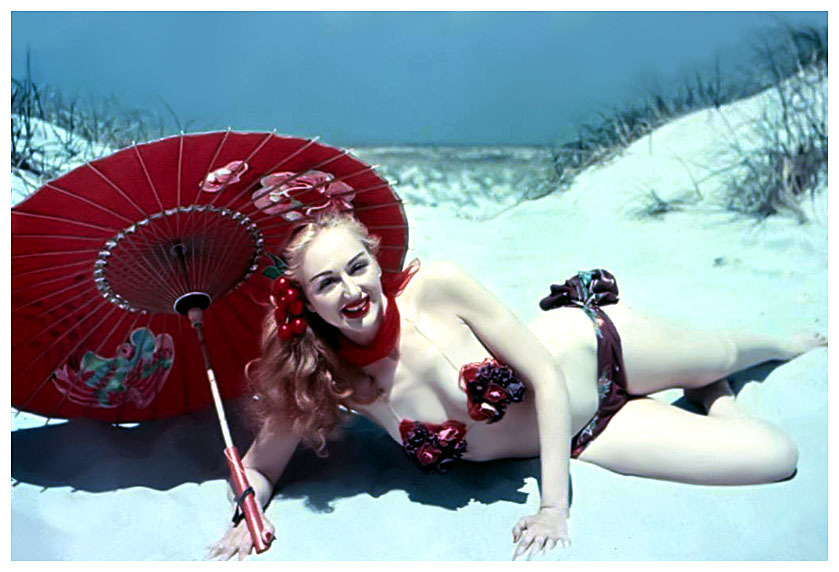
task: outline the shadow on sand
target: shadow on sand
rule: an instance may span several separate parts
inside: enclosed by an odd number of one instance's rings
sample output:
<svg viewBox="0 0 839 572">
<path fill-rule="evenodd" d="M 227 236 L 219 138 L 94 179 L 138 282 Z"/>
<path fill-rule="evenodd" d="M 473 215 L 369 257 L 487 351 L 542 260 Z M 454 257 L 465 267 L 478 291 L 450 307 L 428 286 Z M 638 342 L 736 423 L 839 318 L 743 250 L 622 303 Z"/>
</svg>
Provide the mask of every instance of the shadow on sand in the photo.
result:
<svg viewBox="0 0 839 572">
<path fill-rule="evenodd" d="M 130 429 L 88 419 L 75 419 L 64 423 L 12 431 L 12 479 L 16 481 L 43 487 L 64 487 L 96 493 L 138 486 L 165 491 L 187 482 L 199 483 L 228 477 L 227 467 L 222 454 L 223 445 L 214 410 L 206 410 L 170 419 L 146 422 Z M 309 448 L 299 447 L 277 487 L 283 497 L 301 499 L 314 511 L 331 512 L 334 501 L 364 493 L 377 498 L 391 491 L 406 491 L 412 501 L 454 509 L 467 505 L 471 500 L 486 503 L 502 500 L 524 503 L 528 494 L 519 491 L 528 476 L 539 477 L 538 459 L 510 460 L 477 463 L 461 462 L 445 475 L 425 475 L 418 470 L 384 431 L 363 418 L 353 417 L 339 438 L 329 443 L 329 459 L 318 458 Z M 243 453 L 252 438 L 250 433 L 231 419 L 233 438 Z"/>
<path fill-rule="evenodd" d="M 167 490 L 186 482 L 198 483 L 228 477 L 222 453 L 223 446 L 214 410 L 207 410 L 171 419 L 148 422 L 133 428 L 116 427 L 92 420 L 78 419 L 62 424 L 17 430 L 12 433 L 12 479 L 43 487 L 69 487 L 90 492 L 104 492 L 136 486 Z M 284 498 L 302 499 L 311 510 L 331 513 L 334 501 L 362 494 L 379 497 L 393 491 L 405 491 L 412 501 L 452 509 L 466 506 L 471 500 L 486 504 L 502 500 L 524 504 L 528 494 L 521 491 L 528 477 L 539 479 L 538 458 L 475 463 L 461 462 L 445 475 L 421 473 L 404 455 L 400 447 L 382 430 L 365 419 L 355 417 L 339 439 L 329 443 L 330 458 L 322 459 L 306 448 L 298 449 L 277 487 Z M 782 362 L 768 362 L 730 376 L 732 387 L 737 394 L 746 383 L 763 381 Z M 233 437 L 243 452 L 252 437 L 241 425 L 232 422 Z M 696 405 L 682 397 L 672 404 L 693 413 L 702 413 Z"/>
</svg>

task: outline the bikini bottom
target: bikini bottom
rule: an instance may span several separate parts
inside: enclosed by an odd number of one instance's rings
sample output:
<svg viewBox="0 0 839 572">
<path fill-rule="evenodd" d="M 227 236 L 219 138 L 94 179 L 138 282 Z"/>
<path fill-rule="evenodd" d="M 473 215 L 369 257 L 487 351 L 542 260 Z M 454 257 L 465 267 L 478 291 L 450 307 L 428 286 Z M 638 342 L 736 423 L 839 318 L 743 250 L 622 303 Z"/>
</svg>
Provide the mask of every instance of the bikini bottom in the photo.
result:
<svg viewBox="0 0 839 572">
<path fill-rule="evenodd" d="M 572 437 L 571 444 L 571 458 L 577 458 L 583 451 L 606 427 L 617 412 L 630 400 L 637 398 L 628 394 L 620 336 L 613 322 L 599 306 L 618 303 L 618 288 L 613 275 L 605 270 L 598 269 L 587 272 L 580 272 L 562 285 L 551 285 L 551 294 L 539 302 L 544 311 L 564 306 L 579 307 L 592 319 L 597 337 L 597 377 L 599 404 L 597 412 L 582 430 Z"/>
</svg>

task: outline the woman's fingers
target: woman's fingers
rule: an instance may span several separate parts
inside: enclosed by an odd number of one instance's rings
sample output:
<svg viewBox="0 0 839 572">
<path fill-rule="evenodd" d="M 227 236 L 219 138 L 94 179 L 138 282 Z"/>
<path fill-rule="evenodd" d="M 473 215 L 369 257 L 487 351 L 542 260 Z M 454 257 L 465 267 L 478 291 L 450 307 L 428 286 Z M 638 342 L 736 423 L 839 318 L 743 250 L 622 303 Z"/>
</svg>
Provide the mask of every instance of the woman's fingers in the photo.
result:
<svg viewBox="0 0 839 572">
<path fill-rule="evenodd" d="M 529 524 L 529 517 L 522 517 L 518 522 L 513 529 L 513 539 L 514 543 L 517 543 L 521 537 L 522 534 L 526 529 Z"/>
<path fill-rule="evenodd" d="M 239 560 L 244 560 L 250 554 L 253 549 L 253 544 L 247 527 L 240 525 L 228 529 L 222 539 L 210 546 L 206 555 L 207 559 L 220 560 L 230 560 L 237 556 Z M 267 523 L 273 533 L 273 526 Z"/>
<path fill-rule="evenodd" d="M 225 546 L 220 543 L 215 544 L 217 545 L 213 545 L 207 555 L 207 560 L 228 560 L 232 557 L 234 549 L 229 546 Z"/>
<path fill-rule="evenodd" d="M 265 526 L 270 532 L 272 537 L 276 537 L 276 531 L 274 525 L 266 518 L 265 518 L 263 514 L 263 521 Z"/>
<path fill-rule="evenodd" d="M 229 559 L 232 554 L 233 549 L 230 542 L 229 533 L 228 531 L 222 539 L 216 542 L 209 547 L 206 556 L 207 559 L 212 559 L 225 560 Z"/>
<path fill-rule="evenodd" d="M 210 545 L 207 550 L 205 554 L 205 559 L 209 560 L 217 558 L 220 554 L 221 550 L 217 543 L 216 544 Z"/>
<path fill-rule="evenodd" d="M 534 540 L 533 535 L 525 532 L 522 537 L 520 541 L 517 543 L 515 551 L 513 556 L 513 560 L 517 560 L 520 556 L 527 552 L 532 545 Z"/>
<path fill-rule="evenodd" d="M 518 542 L 520 536 L 526 526 L 524 523 L 524 519 L 520 519 L 513 528 L 513 541 Z"/>
</svg>

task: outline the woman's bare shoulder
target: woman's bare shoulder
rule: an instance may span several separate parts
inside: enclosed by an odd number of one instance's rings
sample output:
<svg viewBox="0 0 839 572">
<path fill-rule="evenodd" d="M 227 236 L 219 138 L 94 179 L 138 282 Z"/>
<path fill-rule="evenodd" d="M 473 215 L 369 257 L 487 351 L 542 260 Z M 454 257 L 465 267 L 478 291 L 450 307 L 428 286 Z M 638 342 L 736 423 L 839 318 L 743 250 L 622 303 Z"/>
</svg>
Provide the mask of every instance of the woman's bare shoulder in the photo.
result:
<svg viewBox="0 0 839 572">
<path fill-rule="evenodd" d="M 433 261 L 423 263 L 420 267 L 403 293 L 402 297 L 415 303 L 424 304 L 447 301 L 451 299 L 454 286 L 468 279 L 464 271 L 454 263 L 447 261 Z"/>
</svg>

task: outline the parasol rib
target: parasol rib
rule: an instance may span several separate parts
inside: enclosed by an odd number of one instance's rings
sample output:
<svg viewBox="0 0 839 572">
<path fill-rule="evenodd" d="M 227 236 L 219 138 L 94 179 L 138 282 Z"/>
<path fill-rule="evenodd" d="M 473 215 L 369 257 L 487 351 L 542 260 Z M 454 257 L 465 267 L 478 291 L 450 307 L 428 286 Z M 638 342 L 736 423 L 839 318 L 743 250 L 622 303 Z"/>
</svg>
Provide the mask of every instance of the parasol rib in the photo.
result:
<svg viewBox="0 0 839 572">
<path fill-rule="evenodd" d="M 29 212 L 16 209 L 11 211 L 12 216 L 25 216 L 58 222 L 73 224 L 79 226 L 107 232 L 111 235 L 119 230 L 119 229 L 97 225 L 80 221 L 65 217 L 61 217 Z"/>
<path fill-rule="evenodd" d="M 85 254 L 98 253 L 100 249 L 74 249 L 70 250 L 45 252 L 18 254 L 12 254 L 11 259 L 25 259 L 46 256 L 52 256 L 70 254 Z"/>
<path fill-rule="evenodd" d="M 61 289 L 51 291 L 38 298 L 29 301 L 21 305 L 12 308 L 12 312 L 17 312 L 34 304 L 41 302 L 46 299 L 63 293 L 80 287 L 87 287 L 91 284 L 88 282 L 78 282 Z"/>
<path fill-rule="evenodd" d="M 90 266 L 90 260 L 82 260 L 60 265 L 41 268 L 36 268 L 31 270 L 19 272 L 14 272 L 13 277 L 18 278 L 24 276 L 28 276 L 39 273 L 61 270 L 82 265 Z"/>
<path fill-rule="evenodd" d="M 43 334 L 79 312 L 97 300 L 97 297 L 90 297 L 88 301 L 80 306 L 78 306 L 69 313 L 64 315 L 44 328 L 39 332 L 22 341 L 18 342 L 12 346 L 12 350 L 16 349 L 28 344 Z M 33 321 L 50 312 L 54 311 L 54 308 L 49 308 L 37 316 L 30 318 Z M 88 292 L 83 292 L 70 300 L 77 299 L 83 296 L 89 296 Z"/>
<path fill-rule="evenodd" d="M 142 208 L 124 191 L 91 163 L 87 163 L 87 167 L 91 170 L 105 182 L 125 200 L 130 204 L 146 219 L 151 213 L 147 212 Z"/>
<path fill-rule="evenodd" d="M 92 294 L 96 295 L 91 297 L 91 301 L 99 300 L 99 296 L 96 296 L 97 293 L 95 289 L 92 288 L 88 291 L 83 291 L 68 299 L 63 302 L 62 305 L 68 305 L 85 296 Z M 40 313 L 36 315 L 31 317 L 27 316 L 27 320 L 36 320 L 50 313 L 55 311 L 55 307 L 48 307 Z"/>
<path fill-rule="evenodd" d="M 87 241 L 92 241 L 101 242 L 110 238 L 110 235 L 99 237 L 63 234 L 24 234 L 15 234 L 15 238 L 50 239 L 69 239 Z"/>
<path fill-rule="evenodd" d="M 177 170 L 176 193 L 176 206 L 179 207 L 185 206 L 182 203 L 182 180 L 183 158 L 184 135 L 182 131 L 179 135 L 178 165 Z M 180 234 L 180 218 L 176 218 L 176 230 L 179 236 Z"/>
<path fill-rule="evenodd" d="M 283 158 L 268 170 L 269 172 L 288 162 L 302 153 L 317 142 L 317 138 L 309 139 L 296 150 Z M 228 207 L 250 191 L 258 182 L 258 180 L 253 182 L 224 205 Z M 245 162 L 251 160 L 267 141 L 267 137 L 260 145 L 245 158 Z M 210 202 L 213 206 L 227 187 L 226 182 L 220 190 L 213 198 Z M 270 137 L 274 137 L 273 132 Z"/>
<path fill-rule="evenodd" d="M 215 263 L 211 268 L 210 275 L 214 277 L 212 283 L 214 288 L 219 289 L 213 291 L 220 291 L 220 286 L 218 285 L 225 286 L 220 280 L 226 275 L 220 271 L 229 261 L 228 259 L 238 246 L 234 240 L 227 240 L 224 245 L 221 254 L 216 257 Z"/>
<path fill-rule="evenodd" d="M 274 137 L 274 133 L 269 133 L 264 137 L 254 149 L 250 151 L 242 161 L 246 163 L 252 160 L 253 157 Z M 216 202 L 223 193 L 228 187 L 228 181 L 225 181 L 219 190 L 215 194 L 208 204 L 215 207 Z"/>
<path fill-rule="evenodd" d="M 96 325 L 89 329 L 87 335 L 82 338 L 58 363 L 60 364 L 65 363 L 68 358 L 76 351 L 112 313 L 118 309 L 114 305 L 111 309 Z M 37 387 L 27 398 L 19 409 L 25 409 L 29 402 L 39 393 L 52 377 L 53 373 L 51 372 Z M 64 334 L 65 335 L 58 338 L 51 344 L 21 372 L 19 372 L 18 377 L 22 376 L 23 373 L 29 370 L 29 368 L 51 349 L 73 329 Z M 84 321 L 100 309 L 98 307 L 81 321 Z"/>
<path fill-rule="evenodd" d="M 129 195 L 115 183 L 109 179 L 106 175 L 89 163 L 87 166 L 89 168 L 99 177 L 105 182 L 122 197 L 132 205 L 143 217 L 143 219 L 148 219 L 152 213 L 147 212 L 131 199 Z M 156 238 L 163 238 L 163 235 L 157 234 L 156 230 L 152 229 Z"/>
<path fill-rule="evenodd" d="M 125 317 L 131 316 L 127 313 L 124 313 L 119 319 L 116 325 L 112 329 L 110 334 L 103 339 L 93 352 L 98 355 L 101 355 L 102 351 L 105 346 L 105 342 L 110 339 L 113 335 L 119 331 L 118 327 Z M 44 426 L 45 426 L 52 420 L 54 416 L 68 398 L 67 393 L 63 393 L 61 399 L 52 408 L 47 416 Z M 128 332 L 132 331 L 134 326 L 141 316 L 137 313 L 131 327 L 128 328 Z M 70 391 L 75 390 L 75 386 L 71 386 Z M 126 401 L 119 407 L 124 408 Z M 78 392 L 73 394 L 78 396 Z"/>
<path fill-rule="evenodd" d="M 65 280 L 74 279 L 79 277 L 83 277 L 89 272 L 78 272 L 74 274 L 59 276 L 55 278 L 49 280 L 39 281 L 36 286 L 42 286 Z M 30 284 L 27 284 L 12 290 L 11 293 L 14 294 L 26 290 L 30 290 L 34 286 Z"/>
<path fill-rule="evenodd" d="M 160 272 L 162 265 L 155 265 L 154 262 L 159 262 L 158 256 L 152 251 L 155 261 L 151 260 L 147 258 L 147 251 L 139 251 L 126 248 L 126 252 L 138 254 L 134 260 L 145 269 L 145 273 L 138 271 L 135 266 L 130 264 L 126 261 L 121 261 L 117 259 L 108 263 L 110 273 L 124 273 L 132 277 L 141 283 L 148 281 L 155 283 L 160 286 L 162 290 L 168 292 L 171 297 L 176 298 L 180 295 L 175 287 L 171 284 L 164 280 Z"/>
<path fill-rule="evenodd" d="M 176 268 L 167 253 L 160 250 L 161 245 L 145 245 L 150 247 L 145 249 L 132 241 L 126 245 L 130 252 L 135 253 L 145 264 L 146 270 L 152 273 L 156 278 L 158 283 L 163 284 L 172 294 L 176 298 L 183 293 L 184 284 L 180 284 L 180 289 L 175 285 L 169 284 L 163 277 L 164 264 L 169 270 L 168 276 L 176 279 L 180 278 Z"/>
<path fill-rule="evenodd" d="M 49 188 L 55 191 L 80 201 L 120 219 L 129 224 L 133 222 L 132 220 L 102 205 L 68 190 L 59 187 L 51 183 L 46 183 L 45 187 Z"/>
</svg>

